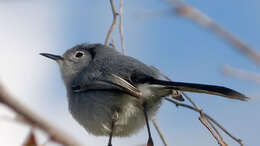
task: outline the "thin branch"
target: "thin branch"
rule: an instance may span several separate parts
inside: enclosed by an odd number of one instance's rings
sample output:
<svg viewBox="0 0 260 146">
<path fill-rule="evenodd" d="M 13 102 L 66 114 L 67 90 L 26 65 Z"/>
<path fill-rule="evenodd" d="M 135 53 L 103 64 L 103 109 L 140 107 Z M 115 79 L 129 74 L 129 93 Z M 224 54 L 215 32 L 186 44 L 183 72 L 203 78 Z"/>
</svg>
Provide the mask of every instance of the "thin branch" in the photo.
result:
<svg viewBox="0 0 260 146">
<path fill-rule="evenodd" d="M 218 145 L 225 146 L 226 146 L 226 142 L 225 144 L 224 140 L 218 131 L 213 124 L 210 124 L 209 126 L 209 122 L 206 121 L 208 121 L 206 117 L 206 119 L 204 118 L 204 114 L 200 107 L 186 94 L 183 91 L 182 93 L 185 97 L 194 107 L 196 109 L 199 111 L 200 111 L 200 115 L 199 119 L 202 124 L 209 130 L 212 135 L 217 141 L 220 144 Z"/>
<path fill-rule="evenodd" d="M 185 97 L 197 110 L 202 111 L 196 103 L 191 100 L 191 99 L 186 93 L 182 92 L 181 92 Z"/>
<path fill-rule="evenodd" d="M 52 140 L 65 146 L 73 146 L 78 145 L 80 146 L 81 144 L 73 138 L 65 133 L 65 132 L 59 129 L 52 125 L 41 117 L 35 113 L 26 106 L 21 103 L 18 101 L 6 91 L 1 83 L 0 84 L 0 101 L 21 116 L 33 127 L 37 127 L 46 132 L 52 139 Z"/>
<path fill-rule="evenodd" d="M 242 146 L 243 146 L 242 141 L 241 139 L 235 137 L 230 133 L 220 124 L 210 116 L 206 113 L 203 113 L 203 117 L 204 116 L 212 122 L 218 127 L 225 133 L 229 136 L 234 140 L 240 144 Z M 171 99 L 167 98 L 164 99 L 176 105 L 176 107 L 180 107 L 178 106 L 184 107 L 197 112 L 200 113 L 201 113 L 201 111 L 197 109 L 192 106 L 186 104 L 180 103 Z"/>
<path fill-rule="evenodd" d="M 205 116 L 211 121 L 225 133 L 230 137 L 237 142 L 242 146 L 243 146 L 242 140 L 238 138 L 237 138 L 234 136 L 229 132 L 220 124 L 218 122 L 208 115 L 204 113 L 204 117 Z"/>
<path fill-rule="evenodd" d="M 207 118 L 206 119 L 207 123 L 211 124 L 210 125 L 216 133 L 222 142 L 226 145 L 227 145 L 222 136 L 219 132 L 211 121 Z"/>
<path fill-rule="evenodd" d="M 202 124 L 209 130 L 212 136 L 216 139 L 219 144 L 219 145 L 224 146 L 226 146 L 224 140 L 218 137 L 215 133 L 215 131 L 217 131 L 216 133 L 220 134 L 219 133 L 217 129 L 216 129 L 214 125 L 209 125 L 207 121 L 206 121 L 204 117 L 204 113 L 201 109 L 188 95 L 183 92 L 182 93 L 185 97 L 194 107 L 196 109 L 199 111 L 200 111 L 200 115 L 199 119 Z"/>
<path fill-rule="evenodd" d="M 217 140 L 218 144 L 222 146 L 226 146 L 226 142 L 225 144 L 223 137 L 222 139 L 222 136 L 218 136 L 220 135 L 218 131 L 214 125 L 213 124 L 209 125 L 209 121 L 208 123 L 207 120 L 205 120 L 203 111 L 201 109 L 188 95 L 183 92 L 182 93 L 185 97 L 193 106 L 193 107 L 199 111 L 200 111 L 200 115 L 199 119 L 202 124 L 207 128 L 213 137 Z"/>
<path fill-rule="evenodd" d="M 244 79 L 255 82 L 256 83 L 260 84 L 260 74 L 248 72 L 248 71 L 236 69 L 228 66 L 226 64 L 224 67 L 223 65 L 221 72 L 225 75 L 233 76 L 238 78 L 240 79 Z"/>
<path fill-rule="evenodd" d="M 166 0 L 171 4 L 172 4 L 174 12 L 175 12 L 181 16 L 188 18 L 194 22 L 207 29 L 211 31 L 215 34 L 219 36 L 225 41 L 232 45 L 236 48 L 241 52 L 247 56 L 252 60 L 258 65 L 260 65 L 260 54 L 248 45 L 226 30 L 223 27 L 216 23 L 210 18 L 201 12 L 197 9 L 187 4 L 180 0 Z"/>
<path fill-rule="evenodd" d="M 222 142 L 222 141 L 215 133 L 212 129 L 208 124 L 203 116 L 203 114 L 201 114 L 201 117 L 200 115 L 199 119 L 204 126 L 210 131 L 211 135 L 214 135 L 212 136 L 216 139 L 219 144 L 219 145 L 224 146 L 226 146 L 226 144 Z"/>
<path fill-rule="evenodd" d="M 125 46 L 124 38 L 123 29 L 123 0 L 120 0 L 119 16 L 120 21 L 119 24 L 120 37 L 121 41 L 122 54 L 124 54 L 124 56 L 126 51 Z"/>
<path fill-rule="evenodd" d="M 110 0 L 110 3 L 113 15 L 113 20 L 108 32 L 105 40 L 105 44 L 107 47 L 109 43 L 109 39 L 112 33 L 116 23 L 117 19 L 117 17 L 118 13 L 116 11 L 113 0 Z"/>
<path fill-rule="evenodd" d="M 199 119 L 204 126 L 210 131 L 213 136 L 218 142 L 221 146 L 225 146 L 227 145 L 223 138 L 219 132 L 216 128 L 207 118 L 205 120 L 204 117 L 204 113 L 199 107 L 186 93 L 182 92 L 182 93 L 185 97 L 194 107 L 195 108 L 199 111 L 200 111 L 200 115 Z M 208 125 L 209 124 L 211 125 Z"/>
<path fill-rule="evenodd" d="M 160 137 L 164 145 L 165 146 L 169 146 L 167 143 L 166 139 L 161 130 L 155 118 L 153 118 L 152 121 L 153 124 L 156 129 L 156 130 Z"/>
</svg>

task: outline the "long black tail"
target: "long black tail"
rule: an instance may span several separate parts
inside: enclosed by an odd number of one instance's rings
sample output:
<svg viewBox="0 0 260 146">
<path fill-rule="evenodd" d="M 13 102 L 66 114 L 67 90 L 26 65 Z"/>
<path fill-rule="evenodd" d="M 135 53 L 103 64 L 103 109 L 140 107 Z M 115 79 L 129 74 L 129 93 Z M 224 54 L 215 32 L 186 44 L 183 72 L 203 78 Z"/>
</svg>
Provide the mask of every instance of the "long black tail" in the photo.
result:
<svg viewBox="0 0 260 146">
<path fill-rule="evenodd" d="M 211 94 L 216 95 L 238 100 L 247 101 L 249 98 L 242 94 L 232 89 L 221 86 L 209 85 L 192 83 L 176 82 L 166 81 L 154 79 L 154 80 L 150 81 L 152 80 L 148 81 L 152 84 L 164 85 L 165 87 L 166 88 L 183 91 L 193 92 Z"/>
</svg>

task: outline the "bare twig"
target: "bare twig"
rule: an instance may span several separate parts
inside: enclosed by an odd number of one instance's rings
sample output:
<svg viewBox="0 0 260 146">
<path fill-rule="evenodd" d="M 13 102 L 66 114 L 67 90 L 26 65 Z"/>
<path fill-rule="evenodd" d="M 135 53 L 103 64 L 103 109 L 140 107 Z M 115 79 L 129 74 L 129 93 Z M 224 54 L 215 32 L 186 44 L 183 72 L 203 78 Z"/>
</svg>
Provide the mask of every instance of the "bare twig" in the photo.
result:
<svg viewBox="0 0 260 146">
<path fill-rule="evenodd" d="M 159 134 L 162 141 L 166 146 L 167 144 L 165 137 L 162 135 L 160 134 L 162 134 L 160 130 L 157 130 L 157 128 L 156 129 L 158 133 Z M 160 74 L 161 75 L 168 80 L 170 80 L 170 78 L 169 78 L 158 70 L 156 67 L 152 66 L 149 66 L 156 71 L 158 71 Z M 159 129 L 159 125 L 155 122 L 153 120 L 153 124 L 156 128 L 157 126 Z"/>
<path fill-rule="evenodd" d="M 191 99 L 186 93 L 182 92 L 181 92 L 188 101 L 194 106 L 197 110 L 202 111 L 197 104 L 193 101 Z"/>
<path fill-rule="evenodd" d="M 207 118 L 206 119 L 207 123 L 209 123 L 218 136 L 222 142 L 226 145 L 227 145 L 222 136 L 219 132 L 211 121 Z"/>
<path fill-rule="evenodd" d="M 210 18 L 201 12 L 197 9 L 187 4 L 180 0 L 166 0 L 170 3 L 171 3 L 173 7 L 172 7 L 175 12 L 181 16 L 183 16 L 192 20 L 201 26 L 213 32 L 217 35 L 219 36 L 225 41 L 232 45 L 255 62 L 256 64 L 260 65 L 260 56 L 259 52 L 256 51 L 245 43 L 229 32 L 223 28 L 223 27 L 216 23 Z"/>
<path fill-rule="evenodd" d="M 205 119 L 204 113 L 199 107 L 186 93 L 182 92 L 182 93 L 185 97 L 194 107 L 195 108 L 199 111 L 200 111 L 200 115 L 199 119 L 204 126 L 210 131 L 213 136 L 218 142 L 221 146 L 225 146 L 227 145 L 223 138 L 219 132 L 216 128 L 211 122 L 212 121 L 209 121 L 207 117 Z"/>
<path fill-rule="evenodd" d="M 124 54 L 124 56 L 126 51 L 124 41 L 123 26 L 123 0 L 120 0 L 119 16 L 120 21 L 119 24 L 120 37 L 121 41 L 122 54 Z"/>
<path fill-rule="evenodd" d="M 210 116 L 208 114 L 204 113 L 203 112 L 203 116 L 204 116 L 212 122 L 224 132 L 234 140 L 240 144 L 242 146 L 243 146 L 242 141 L 241 139 L 235 137 L 230 133 L 220 124 Z M 167 98 L 164 99 L 176 105 L 176 107 L 180 107 L 178 106 L 184 107 L 197 112 L 200 113 L 201 113 L 201 111 L 192 106 L 186 104 L 180 103 L 171 99 Z"/>
<path fill-rule="evenodd" d="M 110 27 L 105 40 L 105 45 L 108 46 L 109 42 L 109 37 L 110 39 L 111 33 L 112 33 L 116 23 L 118 14 L 116 11 L 113 0 L 110 0 L 111 7 L 113 15 L 113 21 Z"/>
<path fill-rule="evenodd" d="M 248 71 L 236 69 L 228 66 L 226 65 L 222 67 L 222 72 L 224 75 L 228 75 L 233 76 L 238 78 L 243 79 L 249 80 L 254 82 L 260 84 L 260 74 L 248 72 Z"/>
<path fill-rule="evenodd" d="M 225 146 L 226 146 L 224 141 L 222 137 L 221 138 L 218 136 L 219 132 L 218 131 L 212 123 L 212 125 L 208 125 L 210 124 L 205 120 L 204 112 L 201 109 L 188 95 L 183 92 L 182 93 L 185 97 L 194 107 L 196 109 L 199 111 L 200 111 L 200 115 L 199 119 L 202 124 L 209 130 L 212 135 L 217 141 L 220 144 L 218 145 Z M 217 135 L 215 133 L 216 131 Z"/>
<path fill-rule="evenodd" d="M 217 141 L 219 144 L 219 145 L 224 146 L 226 146 L 226 144 L 222 142 L 222 140 L 214 133 L 216 132 L 212 130 L 212 129 L 208 124 L 203 116 L 203 114 L 201 114 L 201 117 L 200 115 L 199 119 L 204 126 L 210 131 L 211 135 L 213 135 L 213 136 Z"/>
<path fill-rule="evenodd" d="M 169 146 L 167 143 L 166 139 L 161 130 L 155 118 L 153 118 L 152 121 L 153 124 L 156 129 L 156 130 L 160 137 L 164 145 L 165 146 Z"/>
<path fill-rule="evenodd" d="M 0 84 L 0 101 L 25 119 L 33 127 L 37 127 L 41 129 L 47 133 L 52 139 L 52 140 L 65 146 L 68 146 L 81 145 L 80 143 L 70 136 L 66 134 L 65 133 L 65 132 L 59 129 L 52 125 L 41 117 L 28 108 L 24 105 L 18 101 L 5 90 L 2 84 Z"/>
<path fill-rule="evenodd" d="M 242 140 L 238 138 L 237 138 L 234 136 L 229 132 L 220 124 L 218 122 L 208 115 L 204 113 L 204 117 L 205 116 L 211 121 L 225 133 L 234 140 L 242 146 L 243 146 Z"/>
<path fill-rule="evenodd" d="M 188 95 L 183 92 L 182 93 L 185 97 L 194 107 L 196 109 L 199 111 L 200 111 L 200 115 L 199 119 L 202 124 L 209 130 L 212 135 L 217 141 L 220 144 L 218 145 L 225 146 L 226 146 L 226 145 L 222 137 L 218 131 L 213 124 L 210 124 L 210 126 L 208 121 L 207 123 L 207 117 L 206 119 L 206 120 L 205 120 L 203 111 L 200 108 Z"/>
</svg>

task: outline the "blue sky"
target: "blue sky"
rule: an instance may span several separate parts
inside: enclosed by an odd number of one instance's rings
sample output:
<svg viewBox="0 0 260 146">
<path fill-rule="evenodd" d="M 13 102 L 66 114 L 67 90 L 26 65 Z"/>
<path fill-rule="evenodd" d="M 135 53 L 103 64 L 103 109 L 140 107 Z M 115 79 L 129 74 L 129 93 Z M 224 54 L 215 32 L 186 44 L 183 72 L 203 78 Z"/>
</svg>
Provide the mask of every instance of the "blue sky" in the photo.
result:
<svg viewBox="0 0 260 146">
<path fill-rule="evenodd" d="M 0 0 L 0 17 L 4 20 L 0 24 L 0 66 L 0 78 L 6 85 L 19 99 L 46 118 L 52 121 L 58 126 L 64 129 L 83 143 L 87 145 L 106 145 L 108 138 L 89 135 L 70 115 L 67 108 L 66 94 L 64 86 L 60 78 L 58 66 L 54 63 L 38 55 L 41 52 L 61 54 L 67 49 L 84 42 L 95 43 L 103 43 L 112 19 L 111 9 L 108 0 L 93 1 L 89 0 L 69 1 L 70 0 L 42 1 L 35 2 L 30 0 L 18 1 L 13 1 Z M 162 0 L 124 0 L 124 25 L 125 43 L 127 55 L 133 56 L 149 65 L 155 66 L 174 80 L 179 81 L 224 85 L 242 92 L 248 95 L 256 95 L 253 99 L 247 102 L 234 101 L 215 96 L 188 93 L 204 110 L 215 118 L 236 136 L 244 140 L 245 145 L 257 145 L 260 132 L 260 115 L 259 84 L 247 81 L 225 76 L 220 72 L 222 65 L 228 65 L 237 68 L 259 73 L 259 68 L 253 62 L 217 36 L 186 19 L 170 13 L 171 7 Z M 259 2 L 255 0 L 246 1 L 238 0 L 201 1 L 189 0 L 187 2 L 198 8 L 224 27 L 260 52 L 260 31 Z M 164 102 L 156 117 L 170 145 L 218 145 L 214 139 L 198 120 L 198 114 L 183 108 L 177 108 L 170 103 Z M 20 126 L 5 122 L 1 122 L 0 129 L 6 132 L 0 132 L 0 145 L 20 145 L 29 127 Z M 146 130 L 142 130 L 134 136 L 127 138 L 114 139 L 114 145 L 137 145 L 144 144 L 147 140 Z M 156 146 L 162 144 L 153 127 L 152 131 Z M 119 47 L 118 27 L 112 35 Z M 0 113 L 14 116 L 4 108 L 0 106 Z M 237 145 L 230 138 L 225 136 L 227 142 L 231 145 Z M 160 14 L 155 16 L 150 12 Z M 39 141 L 44 141 L 43 135 Z M 18 141 L 13 141 L 14 137 Z M 114 2 L 119 4 L 118 0 Z"/>
</svg>

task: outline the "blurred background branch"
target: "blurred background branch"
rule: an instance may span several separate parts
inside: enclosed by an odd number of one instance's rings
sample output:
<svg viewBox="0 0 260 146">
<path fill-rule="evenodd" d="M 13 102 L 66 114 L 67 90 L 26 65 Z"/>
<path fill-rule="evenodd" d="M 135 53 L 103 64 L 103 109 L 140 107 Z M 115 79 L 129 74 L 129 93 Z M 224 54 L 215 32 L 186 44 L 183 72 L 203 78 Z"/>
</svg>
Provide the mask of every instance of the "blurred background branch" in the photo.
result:
<svg viewBox="0 0 260 146">
<path fill-rule="evenodd" d="M 260 74 L 254 73 L 247 71 L 239 69 L 234 68 L 226 65 L 224 65 L 221 69 L 221 71 L 224 75 L 234 77 L 238 79 L 248 80 L 255 83 L 260 84 Z"/>
<path fill-rule="evenodd" d="M 24 120 L 22 121 L 26 121 L 26 123 L 32 127 L 36 127 L 42 130 L 47 133 L 50 138 L 53 142 L 56 142 L 61 144 L 65 146 L 73 146 L 77 145 L 80 146 L 81 144 L 76 140 L 72 137 L 68 135 L 63 131 L 54 126 L 49 122 L 48 122 L 45 120 L 39 115 L 38 115 L 21 103 L 13 97 L 6 91 L 1 83 L 0 84 L 0 101 L 1 103 L 6 105 L 11 109 L 21 116 Z M 36 143 L 33 132 L 30 132 L 29 138 L 26 140 L 29 140 L 25 142 L 25 146 L 33 146 L 33 144 L 37 144 Z"/>
<path fill-rule="evenodd" d="M 225 41 L 232 45 L 233 46 L 243 54 L 250 58 L 252 60 L 258 65 L 260 65 L 260 54 L 248 45 L 225 29 L 223 27 L 216 23 L 209 17 L 203 13 L 199 10 L 195 8 L 181 0 L 165 0 L 171 4 L 174 11 L 172 11 L 179 15 L 189 19 L 198 24 L 204 28 L 210 31 L 215 32 L 213 33 L 219 36 Z"/>
</svg>

